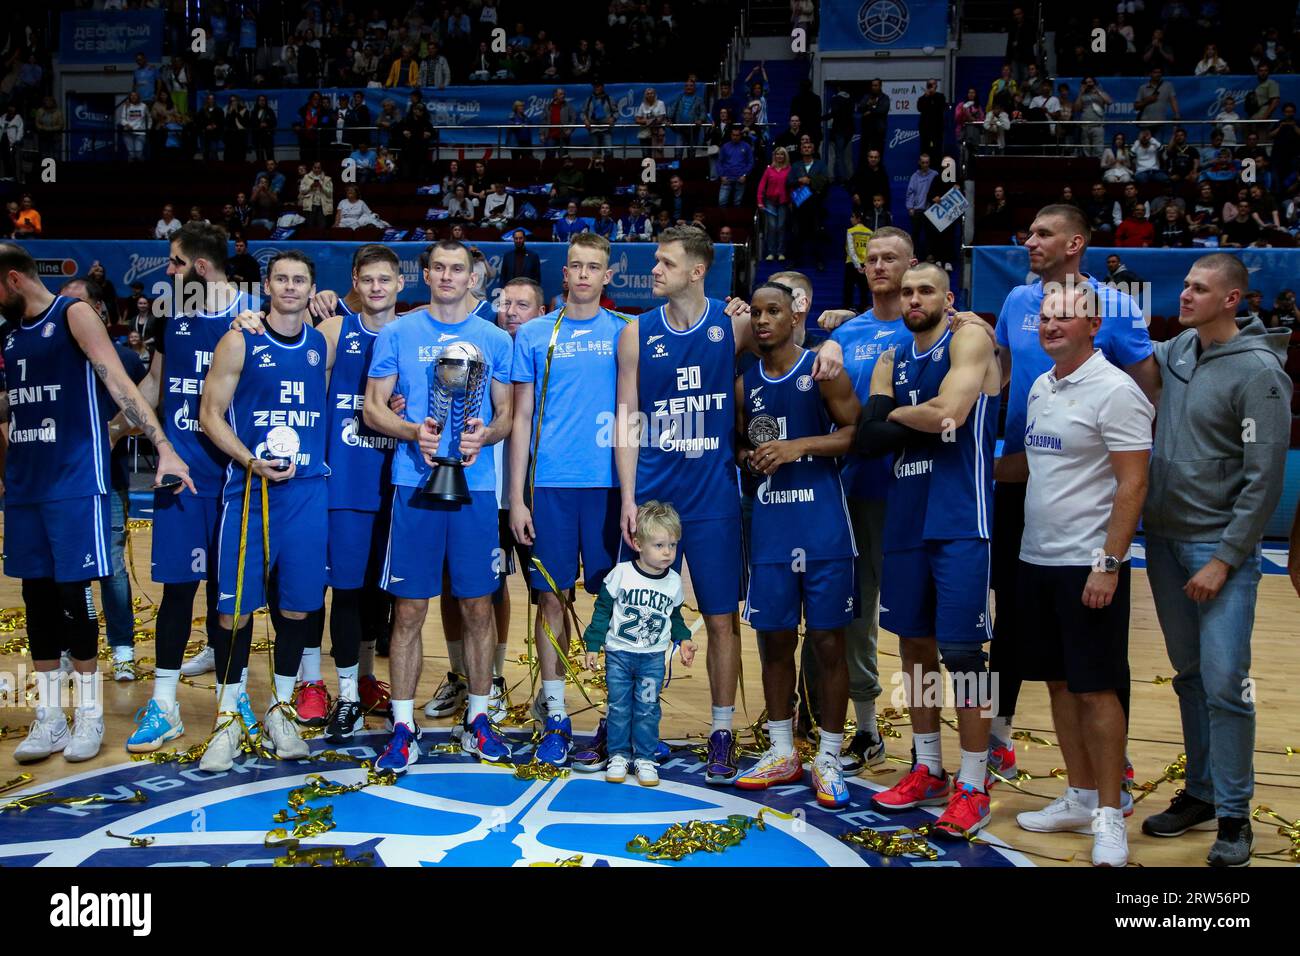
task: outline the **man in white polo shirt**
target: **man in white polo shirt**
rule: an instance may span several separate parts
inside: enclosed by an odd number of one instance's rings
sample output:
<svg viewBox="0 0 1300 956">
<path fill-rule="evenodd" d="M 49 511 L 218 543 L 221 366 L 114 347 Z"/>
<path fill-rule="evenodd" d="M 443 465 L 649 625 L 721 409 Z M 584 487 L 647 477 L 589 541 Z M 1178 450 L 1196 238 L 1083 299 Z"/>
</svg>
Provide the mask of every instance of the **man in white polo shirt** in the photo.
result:
<svg viewBox="0 0 1300 956">
<path fill-rule="evenodd" d="M 1093 865 L 1125 866 L 1128 856 L 1124 817 L 1121 808 L 1126 722 L 1118 691 L 1127 685 L 1130 582 L 1129 549 L 1145 501 L 1154 409 L 1132 378 L 1109 363 L 1093 341 L 1101 325 L 1095 289 L 1069 283 L 1043 297 L 1038 338 L 1055 367 L 1039 376 L 1029 392 L 1025 446 L 1029 471 L 1019 569 L 1020 632 L 1036 636 L 1021 646 L 1023 678 L 1048 682 L 1056 733 L 1066 762 L 1069 786 L 1065 795 L 1039 811 L 1019 814 L 1018 823 L 1024 829 L 1041 832 L 1073 831 L 1094 834 Z"/>
</svg>

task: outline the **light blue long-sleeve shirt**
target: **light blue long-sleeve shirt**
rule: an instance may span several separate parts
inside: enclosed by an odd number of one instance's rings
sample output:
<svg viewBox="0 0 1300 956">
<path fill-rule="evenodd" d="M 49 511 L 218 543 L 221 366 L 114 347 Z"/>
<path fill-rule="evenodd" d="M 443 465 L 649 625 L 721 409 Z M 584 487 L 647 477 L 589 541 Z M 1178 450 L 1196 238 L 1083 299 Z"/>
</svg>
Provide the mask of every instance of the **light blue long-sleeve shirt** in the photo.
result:
<svg viewBox="0 0 1300 956">
<path fill-rule="evenodd" d="M 927 196 L 930 185 L 938 174 L 936 170 L 931 169 L 924 173 L 919 170 L 913 173 L 908 182 L 905 199 L 905 206 L 909 211 L 927 208 Z"/>
</svg>

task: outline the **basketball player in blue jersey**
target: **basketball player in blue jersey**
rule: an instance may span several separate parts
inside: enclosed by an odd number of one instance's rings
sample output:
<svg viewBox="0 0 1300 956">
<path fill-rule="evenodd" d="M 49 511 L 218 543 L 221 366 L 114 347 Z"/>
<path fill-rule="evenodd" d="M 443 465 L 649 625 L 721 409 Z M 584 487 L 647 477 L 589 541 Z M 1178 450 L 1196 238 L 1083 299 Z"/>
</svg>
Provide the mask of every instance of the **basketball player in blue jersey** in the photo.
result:
<svg viewBox="0 0 1300 956">
<path fill-rule="evenodd" d="M 34 258 L 18 244 L 0 243 L 0 309 L 11 324 L 3 344 L 8 410 L 7 448 L 2 492 L 5 496 L 5 574 L 21 579 L 29 643 L 36 678 L 37 712 L 29 733 L 13 752 L 17 762 L 31 762 L 61 751 L 70 762 L 92 759 L 100 749 L 104 728 L 97 673 L 98 628 L 89 582 L 110 574 L 109 433 L 99 400 L 104 389 L 121 410 L 129 427 L 138 428 L 159 451 L 156 485 L 195 492 L 189 469 L 167 437 L 149 405 L 124 370 L 99 316 L 91 305 L 49 293 L 40 279 Z M 76 708 L 71 733 L 61 704 L 59 659 L 66 646 L 75 670 Z"/>
<path fill-rule="evenodd" d="M 263 335 L 232 329 L 219 341 L 205 385 L 200 414 L 205 434 L 230 458 L 223 495 L 219 551 L 219 620 L 212 632 L 218 684 L 218 718 L 199 768 L 214 772 L 230 769 L 243 737 L 238 703 L 250 647 L 242 638 L 232 641 L 232 630 L 247 627 L 253 611 L 273 600 L 277 609 L 274 663 L 274 694 L 263 724 L 278 758 L 299 759 L 308 753 L 291 703 L 303 649 L 314 627 L 309 615 L 322 608 L 325 585 L 328 508 L 326 449 L 327 377 L 333 358 L 330 342 L 308 323 L 307 302 L 314 290 L 315 272 L 311 259 L 291 249 L 278 254 L 268 265 L 265 283 L 270 302 Z M 264 478 L 269 502 L 264 515 L 260 495 Z M 250 499 L 246 527 L 243 523 L 243 500 Z M 274 580 L 275 594 L 266 593 L 264 581 Z M 263 526 L 269 526 L 269 540 L 263 541 Z"/>
<path fill-rule="evenodd" d="M 812 765 L 812 784 L 819 805 L 837 809 L 849 801 L 839 760 L 849 691 L 843 630 L 854 617 L 854 544 L 837 461 L 851 447 L 860 406 L 846 374 L 816 383 L 811 374 L 814 354 L 794 344 L 794 289 L 770 281 L 754 291 L 750 322 L 763 359 L 736 381 L 737 430 L 749 447 L 741 450 L 742 465 L 765 478 L 755 495 L 750 554 L 750 579 L 744 617 L 762 637 L 762 677 L 772 746 L 735 782 L 740 789 L 761 789 L 801 781 L 802 763 L 794 746 L 792 702 L 796 676 L 795 657 L 801 619 L 817 658 L 818 697 L 823 710 L 819 752 Z"/>
<path fill-rule="evenodd" d="M 637 502 L 655 499 L 673 504 L 682 517 L 683 531 L 675 571 L 684 559 L 692 571 L 692 584 L 709 638 L 707 665 L 713 709 L 705 781 L 719 786 L 734 782 L 737 772 L 733 724 L 740 656 L 739 632 L 733 621 L 739 600 L 741 565 L 739 497 L 734 457 L 734 371 L 737 354 L 756 349 L 744 302 L 736 301 L 733 315 L 719 301 L 706 298 L 703 287 L 714 251 L 706 233 L 692 227 L 672 227 L 661 234 L 652 272 L 654 293 L 668 298 L 666 304 L 630 322 L 619 338 L 618 420 L 616 458 L 621 496 L 621 528 L 625 545 L 632 550 Z M 829 341 L 816 357 L 811 374 L 818 380 L 833 378 L 843 368 L 840 346 Z"/>
<path fill-rule="evenodd" d="M 256 302 L 226 278 L 227 236 L 222 227 L 196 222 L 186 224 L 171 238 L 168 272 L 176 281 L 173 315 L 167 319 L 141 392 L 155 406 L 161 396 L 162 420 L 169 438 L 190 462 L 197 493 L 193 496 L 174 496 L 163 490 L 155 491 L 151 561 L 152 579 L 164 586 L 155 626 L 155 678 L 150 702 L 136 715 L 136 728 L 125 743 L 128 752 L 151 753 L 185 732 L 176 692 L 180 677 L 212 670 L 211 634 L 217 618 L 218 589 L 216 544 L 220 518 L 220 503 L 228 458 L 203 432 L 199 412 L 204 383 L 216 346 L 239 313 L 259 308 Z M 210 645 L 189 661 L 182 660 L 192 629 L 195 597 L 201 582 L 206 582 L 206 619 Z M 251 709 L 241 706 L 248 727 L 256 726 Z"/>
<path fill-rule="evenodd" d="M 546 717 L 536 759 L 555 766 L 567 764 L 572 733 L 564 698 L 564 667 L 546 626 L 558 643 L 565 632 L 563 593 L 576 584 L 580 562 L 587 591 L 597 593 L 607 572 L 615 565 L 618 548 L 619 504 L 610 434 L 615 418 L 617 395 L 617 343 L 628 319 L 600 307 L 600 298 L 612 275 L 609 265 L 610 244 L 604 237 L 588 232 L 576 235 L 570 243 L 563 272 L 569 291 L 565 306 L 521 327 L 516 335 L 513 359 L 514 421 L 510 442 L 510 527 L 517 541 L 529 547 L 550 576 L 558 593 L 535 566 L 526 569 L 530 586 L 540 594 L 535 637 Z"/>
<path fill-rule="evenodd" d="M 1004 386 L 1009 384 L 1003 453 L 994 463 L 995 480 L 992 587 L 1001 608 L 1018 607 L 1016 575 L 1024 526 L 1024 503 L 1029 472 L 1023 445 L 1029 392 L 1037 377 L 1051 369 L 1054 363 L 1040 344 L 1038 326 L 1045 291 L 1085 284 L 1093 287 L 1102 322 L 1094 343 L 1108 361 L 1128 373 L 1151 402 L 1159 401 L 1159 374 L 1143 310 L 1129 294 L 1102 283 L 1082 271 L 1082 262 L 1091 234 L 1087 218 L 1077 207 L 1061 204 L 1042 207 L 1034 219 L 1025 245 L 1036 280 L 1010 290 L 992 331 L 974 313 L 962 313 L 954 318 L 955 329 L 967 321 L 979 324 L 997 339 Z M 1011 740 L 1012 724 L 1022 681 L 1016 663 L 1020 641 L 1032 641 L 1034 636 L 1018 633 L 1019 614 L 997 614 L 995 627 L 996 639 L 991 646 L 991 669 L 999 678 L 999 710 L 991 731 L 991 767 L 1007 778 L 1015 774 L 1015 755 Z M 1129 687 L 1119 688 L 1120 701 L 1127 717 L 1129 706 Z M 1126 813 L 1132 814 L 1133 801 L 1126 791 L 1123 802 Z M 1131 779 L 1131 763 L 1126 768 L 1126 778 Z"/>
<path fill-rule="evenodd" d="M 448 240 L 431 245 L 421 256 L 424 277 L 432 292 L 428 308 L 404 314 L 380 333 L 373 352 L 363 412 L 368 427 L 400 440 L 391 472 L 395 487 L 389 536 L 380 585 L 397 598 L 390 651 L 393 735 L 376 766 L 400 772 L 419 758 L 418 729 L 412 713 L 422 662 L 421 632 L 430 598 L 440 596 L 446 567 L 453 592 L 460 600 L 469 688 L 466 718 L 461 739 L 464 750 L 490 762 L 508 759 L 511 750 L 487 715 L 492 682 L 493 627 L 492 596 L 499 586 L 500 565 L 495 477 L 495 445 L 508 436 L 511 427 L 510 338 L 501 328 L 469 316 L 472 261 L 467 247 Z M 486 365 L 479 416 L 467 418 L 458 451 L 464 456 L 470 504 L 450 506 L 423 493 L 434 455 L 447 454 L 451 433 L 429 415 L 431 366 L 452 343 L 474 346 Z M 387 403 L 396 389 L 407 402 L 400 416 Z"/>
<path fill-rule="evenodd" d="M 983 330 L 972 327 L 953 332 L 948 321 L 953 299 L 944 270 L 924 262 L 904 273 L 901 290 L 905 321 L 914 341 L 881 357 L 873 373 L 872 393 L 859 428 L 869 446 L 881 429 L 935 436 L 920 448 L 904 448 L 895 456 L 884 535 L 881 624 L 900 637 L 900 654 L 913 727 L 914 767 L 898 784 L 873 798 L 874 805 L 885 812 L 947 803 L 935 832 L 957 836 L 976 832 L 988 823 L 987 771 L 990 691 L 983 643 L 992 637 L 988 609 L 989 539 L 991 531 L 992 465 L 1001 377 L 993 345 Z M 943 768 L 940 741 L 940 708 L 934 704 L 934 688 L 941 686 L 940 659 L 952 678 L 961 744 L 961 769 L 954 789 Z"/>
<path fill-rule="evenodd" d="M 842 757 L 843 772 L 852 775 L 866 767 L 878 765 L 886 759 L 885 744 L 876 727 L 876 701 L 881 692 L 878 665 L 878 602 L 883 555 L 882 550 L 886 499 L 891 479 L 889 457 L 865 458 L 854 455 L 843 461 L 842 475 L 859 558 L 857 563 L 858 615 L 846 630 L 846 643 L 850 696 L 858 728 Z M 872 295 L 872 309 L 833 329 L 832 337 L 843 349 L 845 367 L 859 401 L 865 404 L 870 397 L 872 373 L 880 356 L 898 345 L 911 345 L 911 334 L 902 320 L 901 277 L 915 262 L 911 237 L 902 229 L 883 227 L 872 235 L 867 245 L 866 272 Z M 834 317 L 823 314 L 822 325 L 829 325 Z"/>
</svg>

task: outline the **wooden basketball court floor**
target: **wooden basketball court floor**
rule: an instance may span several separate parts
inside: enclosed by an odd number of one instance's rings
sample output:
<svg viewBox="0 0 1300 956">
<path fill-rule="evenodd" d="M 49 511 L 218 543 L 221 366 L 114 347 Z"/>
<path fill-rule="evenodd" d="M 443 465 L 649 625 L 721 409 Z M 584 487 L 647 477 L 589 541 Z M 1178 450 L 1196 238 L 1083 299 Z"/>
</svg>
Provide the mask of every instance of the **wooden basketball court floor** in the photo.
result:
<svg viewBox="0 0 1300 956">
<path fill-rule="evenodd" d="M 1266 805 L 1291 822 L 1300 819 L 1300 696 L 1295 679 L 1300 670 L 1300 603 L 1286 575 L 1266 574 L 1261 581 L 1252 649 L 1258 720 L 1255 762 L 1257 778 L 1253 806 Z M 1042 684 L 1024 685 L 1014 728 L 1026 736 L 1016 741 L 1019 768 L 1035 778 L 1020 781 L 1023 793 L 1004 783 L 993 790 L 991 833 L 1041 865 L 1089 866 L 1090 838 L 1082 835 L 1028 833 L 1015 824 L 1015 813 L 1039 808 L 1061 793 L 1066 783 L 1050 774 L 1065 763 L 1055 742 L 1046 690 Z M 1172 674 L 1143 570 L 1134 573 L 1130 652 L 1133 683 L 1129 750 L 1139 784 L 1158 780 L 1182 750 L 1178 706 L 1169 678 Z M 30 786 L 45 786 L 75 773 L 122 763 L 135 712 L 148 701 L 152 687 L 147 680 L 125 683 L 105 680 L 105 745 L 95 761 L 73 766 L 57 756 L 27 767 L 18 765 L 11 756 L 33 716 L 32 707 L 18 707 L 12 693 L 0 704 L 0 785 L 23 770 L 34 775 Z M 1140 833 L 1140 820 L 1165 808 L 1181 782 L 1165 781 L 1138 802 L 1128 825 L 1131 862 L 1143 866 L 1202 866 L 1214 834 L 1196 831 L 1177 839 L 1153 839 Z M 710 702 L 703 652 L 689 670 L 676 663 L 663 706 L 662 737 L 671 742 L 708 733 Z M 511 576 L 512 613 L 506 683 L 513 688 L 512 703 L 527 702 L 528 669 L 516 660 L 525 653 L 526 595 L 520 575 Z M 416 703 L 421 708 L 445 674 L 447 662 L 435 600 L 424 629 L 425 664 Z M 743 626 L 744 705 L 738 700 L 736 723 L 740 728 L 757 720 L 763 707 L 759 664 L 753 631 Z M 185 748 L 203 740 L 214 708 L 213 691 L 182 684 L 178 692 L 188 733 L 176 743 Z M 137 616 L 140 629 L 149 629 L 161 588 L 148 580 L 150 536 L 145 528 L 131 534 L 135 570 L 134 593 L 147 599 Z M 891 721 L 897 736 L 887 740 L 889 759 L 870 780 L 889 787 L 907 768 L 910 734 L 905 716 Z M 881 713 L 890 706 L 898 669 L 897 638 L 882 630 L 880 644 Z M 1255 824 L 1256 854 L 1282 851 L 1290 843 L 1263 819 Z M 264 655 L 258 654 L 249 673 L 254 704 L 267 700 L 269 684 Z M 22 607 L 18 581 L 0 578 L 0 608 Z M 947 768 L 955 769 L 959 748 L 954 729 L 945 725 L 943 743 Z M 326 633 L 322 665 L 328 688 L 336 688 Z M 591 732 L 597 715 L 589 710 L 575 718 L 575 731 Z M 1253 866 L 1283 866 L 1293 862 L 1285 855 L 1254 859 Z M 153 641 L 138 637 L 137 659 L 153 658 Z M 585 622 L 590 613 L 592 598 L 580 592 L 576 610 Z M 0 655 L 0 671 L 15 672 L 22 658 Z M 380 679 L 387 679 L 387 659 L 376 659 Z M 580 696 L 570 689 L 570 708 L 583 707 Z M 423 725 L 441 726 L 448 721 L 430 721 L 417 714 Z M 383 718 L 369 718 L 368 727 L 381 727 Z M 260 619 L 256 636 L 260 640 L 266 627 Z M 210 685 L 211 674 L 196 679 Z M 16 634 L 0 634 L 0 643 Z"/>
</svg>

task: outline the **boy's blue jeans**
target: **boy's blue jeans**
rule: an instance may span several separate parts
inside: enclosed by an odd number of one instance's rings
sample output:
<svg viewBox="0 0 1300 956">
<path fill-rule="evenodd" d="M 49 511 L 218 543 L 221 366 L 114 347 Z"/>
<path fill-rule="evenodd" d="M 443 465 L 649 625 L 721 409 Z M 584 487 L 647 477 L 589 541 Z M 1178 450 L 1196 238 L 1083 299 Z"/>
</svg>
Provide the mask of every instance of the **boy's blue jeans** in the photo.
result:
<svg viewBox="0 0 1300 956">
<path fill-rule="evenodd" d="M 663 653 L 607 650 L 605 656 L 608 707 L 606 728 L 608 756 L 620 755 L 633 759 L 653 760 L 658 745 L 661 711 L 659 696 L 665 673 L 665 658 Z"/>
</svg>

